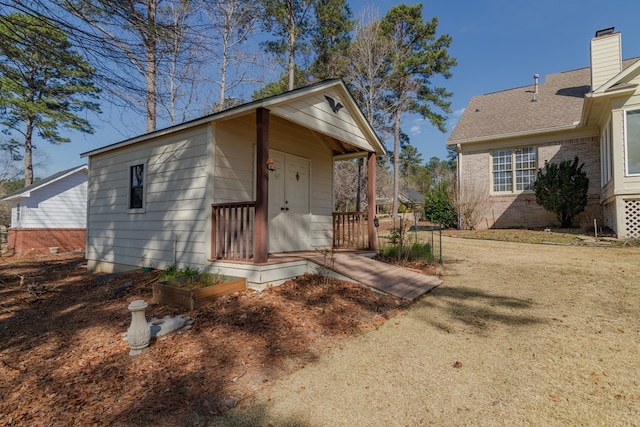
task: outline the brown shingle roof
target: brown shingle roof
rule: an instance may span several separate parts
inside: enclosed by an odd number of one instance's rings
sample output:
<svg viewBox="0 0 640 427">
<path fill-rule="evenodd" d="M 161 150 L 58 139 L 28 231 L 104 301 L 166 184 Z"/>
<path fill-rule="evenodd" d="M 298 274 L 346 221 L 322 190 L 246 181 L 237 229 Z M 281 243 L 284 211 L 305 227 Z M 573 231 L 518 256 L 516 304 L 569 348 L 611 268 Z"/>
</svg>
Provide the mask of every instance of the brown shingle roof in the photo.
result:
<svg viewBox="0 0 640 427">
<path fill-rule="evenodd" d="M 453 144 L 542 131 L 573 126 L 580 122 L 584 95 L 590 92 L 590 67 L 548 75 L 545 82 L 540 83 L 536 102 L 532 102 L 534 89 L 533 78 L 531 85 L 478 96 L 472 98 L 447 142 Z M 623 68 L 627 67 L 638 59 L 623 61 Z"/>
</svg>

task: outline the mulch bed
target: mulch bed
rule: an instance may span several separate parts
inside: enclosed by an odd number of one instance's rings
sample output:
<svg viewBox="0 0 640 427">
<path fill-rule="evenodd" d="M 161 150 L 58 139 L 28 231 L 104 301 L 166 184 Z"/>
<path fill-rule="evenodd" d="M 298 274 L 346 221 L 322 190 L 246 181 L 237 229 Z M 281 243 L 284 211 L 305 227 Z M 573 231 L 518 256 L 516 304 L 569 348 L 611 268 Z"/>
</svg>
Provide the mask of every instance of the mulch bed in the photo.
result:
<svg viewBox="0 0 640 427">
<path fill-rule="evenodd" d="M 152 286 L 159 272 L 137 272 L 107 276 L 88 273 L 83 258 L 76 254 L 60 254 L 28 259 L 4 258 L 0 263 L 0 416 L 0 426 L 19 425 L 199 425 L 232 408 L 239 402 L 280 377 L 303 367 L 346 338 L 373 329 L 406 307 L 407 303 L 394 297 L 375 293 L 361 286 L 314 275 L 307 275 L 261 292 L 249 290 L 222 297 L 206 307 L 188 312 L 150 303 L 145 318 L 184 315 L 195 320 L 190 330 L 161 337 L 139 356 L 130 357 L 128 343 L 122 338 L 132 320 L 127 305 L 138 298 L 151 302 Z"/>
</svg>

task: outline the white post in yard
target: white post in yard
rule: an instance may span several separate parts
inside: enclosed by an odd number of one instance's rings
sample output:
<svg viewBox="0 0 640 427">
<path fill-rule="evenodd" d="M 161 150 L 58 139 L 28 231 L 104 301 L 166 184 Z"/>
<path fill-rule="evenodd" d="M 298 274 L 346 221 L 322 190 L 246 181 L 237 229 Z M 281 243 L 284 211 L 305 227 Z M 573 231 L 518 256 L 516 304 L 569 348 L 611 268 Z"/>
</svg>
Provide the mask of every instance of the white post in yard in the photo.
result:
<svg viewBox="0 0 640 427">
<path fill-rule="evenodd" d="M 151 333 L 149 325 L 146 320 L 145 314 L 145 310 L 148 305 L 144 300 L 135 300 L 129 304 L 128 308 L 131 312 L 132 316 L 131 324 L 127 332 L 127 340 L 131 349 L 129 353 L 130 356 L 139 355 L 143 350 L 149 346 Z"/>
</svg>

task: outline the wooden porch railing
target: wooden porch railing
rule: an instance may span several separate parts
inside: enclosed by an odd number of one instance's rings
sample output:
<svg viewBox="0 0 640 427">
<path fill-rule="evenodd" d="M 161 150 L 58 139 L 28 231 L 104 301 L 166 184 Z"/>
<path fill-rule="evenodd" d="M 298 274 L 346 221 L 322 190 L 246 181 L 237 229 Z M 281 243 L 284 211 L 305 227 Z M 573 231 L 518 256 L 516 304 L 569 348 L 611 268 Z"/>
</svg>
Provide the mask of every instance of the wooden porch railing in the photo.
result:
<svg viewBox="0 0 640 427">
<path fill-rule="evenodd" d="M 250 260 L 253 255 L 253 227 L 255 211 L 255 202 L 236 202 L 234 203 L 221 203 L 212 205 L 212 238 L 211 249 L 212 259 Z"/>
<path fill-rule="evenodd" d="M 333 248 L 369 249 L 369 242 L 368 231 L 367 212 L 333 212 Z"/>
</svg>

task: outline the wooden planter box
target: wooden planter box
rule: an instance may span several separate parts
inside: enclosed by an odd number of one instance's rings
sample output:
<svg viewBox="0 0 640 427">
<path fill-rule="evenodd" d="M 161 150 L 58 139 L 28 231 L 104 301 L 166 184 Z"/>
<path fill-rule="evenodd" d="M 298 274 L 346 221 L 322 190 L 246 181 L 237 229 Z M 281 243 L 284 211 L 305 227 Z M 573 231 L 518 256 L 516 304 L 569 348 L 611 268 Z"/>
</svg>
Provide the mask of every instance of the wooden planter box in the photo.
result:
<svg viewBox="0 0 640 427">
<path fill-rule="evenodd" d="M 152 303 L 157 303 L 190 310 L 195 310 L 211 302 L 222 295 L 228 294 L 246 289 L 246 278 L 240 278 L 234 277 L 229 281 L 219 284 L 197 289 L 189 289 L 173 286 L 168 282 L 161 282 L 153 285 L 153 292 Z"/>
</svg>

